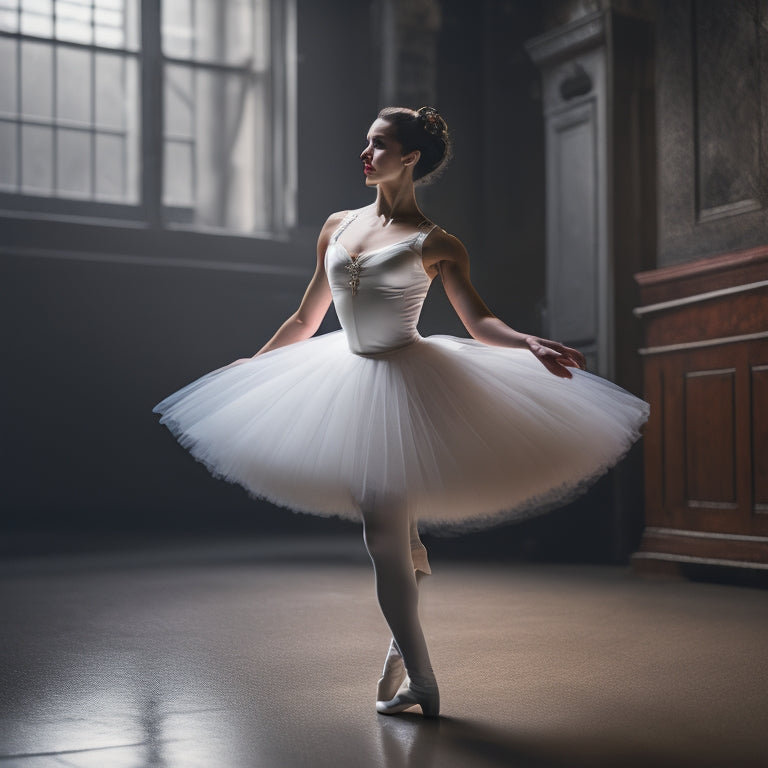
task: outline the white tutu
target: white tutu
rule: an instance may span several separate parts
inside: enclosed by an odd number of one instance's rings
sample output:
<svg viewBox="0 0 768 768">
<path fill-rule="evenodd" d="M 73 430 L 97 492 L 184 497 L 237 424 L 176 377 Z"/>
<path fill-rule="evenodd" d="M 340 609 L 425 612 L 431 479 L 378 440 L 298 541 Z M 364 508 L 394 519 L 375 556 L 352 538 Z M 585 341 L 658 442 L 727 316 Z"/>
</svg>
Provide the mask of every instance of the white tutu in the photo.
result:
<svg viewBox="0 0 768 768">
<path fill-rule="evenodd" d="M 506 519 L 522 517 L 567 501 L 612 466 L 633 445 L 648 414 L 647 404 L 604 379 L 576 370 L 571 380 L 553 377 L 529 351 L 486 346 L 475 341 L 435 335 L 388 353 L 368 357 L 350 353 L 342 331 L 310 339 L 210 373 L 167 398 L 155 408 L 182 445 L 217 476 L 244 486 L 250 493 L 291 509 L 358 519 L 360 506 L 366 499 L 378 497 L 407 505 L 423 527 L 479 527 Z"/>
<path fill-rule="evenodd" d="M 216 476 L 241 484 L 253 495 L 295 510 L 358 519 L 366 504 L 404 505 L 424 528 L 474 528 L 539 512 L 569 500 L 617 462 L 637 439 L 650 410 L 647 404 L 610 382 L 575 369 L 571 380 L 554 377 L 528 350 L 493 347 L 475 341 L 444 336 L 419 337 L 415 325 L 431 281 L 422 267 L 421 246 L 429 231 L 357 257 L 352 278 L 350 256 L 337 238 L 352 217 L 348 217 L 331 239 L 326 256 L 326 270 L 343 330 L 267 352 L 246 362 L 213 371 L 162 401 L 154 410 L 183 445 Z"/>
</svg>

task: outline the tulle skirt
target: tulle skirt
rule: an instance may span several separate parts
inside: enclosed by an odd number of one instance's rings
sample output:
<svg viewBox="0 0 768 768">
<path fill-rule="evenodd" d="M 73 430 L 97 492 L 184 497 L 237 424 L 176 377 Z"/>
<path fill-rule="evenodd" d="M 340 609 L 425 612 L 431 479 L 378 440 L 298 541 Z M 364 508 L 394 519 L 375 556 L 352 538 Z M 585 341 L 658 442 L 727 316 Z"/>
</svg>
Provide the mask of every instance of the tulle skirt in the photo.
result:
<svg viewBox="0 0 768 768">
<path fill-rule="evenodd" d="M 293 510 L 358 519 L 365 504 L 405 505 L 423 528 L 472 529 L 537 513 L 568 501 L 614 465 L 637 439 L 650 410 L 648 404 L 602 378 L 574 369 L 572 379 L 561 379 L 549 373 L 529 351 L 488 346 L 476 341 L 435 335 L 390 352 L 368 356 L 351 353 L 341 330 L 275 350 L 246 362 L 212 371 L 162 401 L 154 409 L 179 442 L 216 476 L 242 485 L 249 493 Z"/>
</svg>

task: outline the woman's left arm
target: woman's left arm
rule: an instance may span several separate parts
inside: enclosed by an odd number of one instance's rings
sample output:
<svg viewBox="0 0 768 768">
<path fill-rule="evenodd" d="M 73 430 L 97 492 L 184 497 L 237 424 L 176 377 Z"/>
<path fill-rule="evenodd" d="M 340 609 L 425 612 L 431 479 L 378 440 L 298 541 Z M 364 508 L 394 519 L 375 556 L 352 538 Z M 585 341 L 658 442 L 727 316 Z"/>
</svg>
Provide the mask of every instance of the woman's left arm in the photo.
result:
<svg viewBox="0 0 768 768">
<path fill-rule="evenodd" d="M 440 275 L 448 298 L 468 332 L 475 339 L 489 345 L 529 349 L 552 374 L 564 378 L 571 378 L 570 367 L 585 368 L 585 357 L 576 350 L 553 341 L 514 330 L 492 313 L 471 283 L 468 254 L 462 243 L 457 238 L 437 230 L 424 244 L 424 254 L 425 266 L 435 268 Z"/>
</svg>

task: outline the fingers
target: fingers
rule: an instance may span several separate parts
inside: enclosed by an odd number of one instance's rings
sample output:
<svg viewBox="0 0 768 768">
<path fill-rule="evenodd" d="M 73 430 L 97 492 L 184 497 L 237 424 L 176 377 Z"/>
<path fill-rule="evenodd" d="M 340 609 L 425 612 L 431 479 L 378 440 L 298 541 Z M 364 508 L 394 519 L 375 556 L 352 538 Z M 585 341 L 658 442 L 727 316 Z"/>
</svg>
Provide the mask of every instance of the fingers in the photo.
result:
<svg viewBox="0 0 768 768">
<path fill-rule="evenodd" d="M 551 357 L 542 357 L 544 358 L 539 358 L 542 363 L 549 372 L 559 377 L 568 379 L 572 378 L 572 374 L 568 368 L 559 359 L 555 359 Z"/>
<path fill-rule="evenodd" d="M 558 357 L 563 354 L 552 346 L 547 345 L 540 340 L 529 337 L 526 341 L 531 351 L 538 357 L 554 356 Z"/>
<path fill-rule="evenodd" d="M 584 356 L 580 351 L 567 347 L 565 348 L 568 358 L 572 360 L 576 363 L 576 366 L 582 369 L 586 369 L 586 360 Z"/>
<path fill-rule="evenodd" d="M 542 361 L 542 362 L 549 372 L 558 377 L 568 379 L 572 378 L 572 374 L 568 368 L 550 360 Z"/>
<path fill-rule="evenodd" d="M 586 358 L 582 353 L 577 350 L 572 349 L 568 348 L 568 357 L 575 362 L 576 366 L 583 370 L 586 370 Z"/>
<path fill-rule="evenodd" d="M 561 378 L 569 379 L 573 377 L 569 369 L 571 367 L 583 369 L 586 365 L 582 354 L 577 351 L 555 342 L 528 337 L 526 341 L 530 349 L 549 372 Z"/>
<path fill-rule="evenodd" d="M 583 354 L 578 350 L 556 343 L 552 343 L 552 348 L 557 350 L 563 356 L 563 360 L 561 362 L 572 367 L 578 367 L 582 369 L 586 369 L 586 360 Z M 566 359 L 570 362 L 565 362 Z"/>
<path fill-rule="evenodd" d="M 583 354 L 579 351 L 556 342 L 539 339 L 531 339 L 532 344 L 531 347 L 535 354 L 540 355 L 536 348 L 541 349 L 548 349 L 560 354 L 558 359 L 561 364 L 586 370 L 586 360 Z"/>
<path fill-rule="evenodd" d="M 539 360 L 550 373 L 562 378 L 572 378 L 572 374 L 567 367 L 568 360 L 559 353 L 546 347 L 540 347 L 534 351 Z"/>
<path fill-rule="evenodd" d="M 564 356 L 558 360 L 559 362 L 566 366 L 578 368 L 584 370 L 586 369 L 586 363 L 584 358 L 582 357 L 577 358 L 572 356 Z"/>
</svg>

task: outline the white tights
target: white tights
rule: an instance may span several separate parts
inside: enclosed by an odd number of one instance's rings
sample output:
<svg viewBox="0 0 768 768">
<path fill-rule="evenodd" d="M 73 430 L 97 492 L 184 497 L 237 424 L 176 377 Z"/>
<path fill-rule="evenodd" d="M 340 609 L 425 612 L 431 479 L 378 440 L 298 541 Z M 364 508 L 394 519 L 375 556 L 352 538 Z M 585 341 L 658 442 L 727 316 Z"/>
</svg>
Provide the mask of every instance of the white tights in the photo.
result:
<svg viewBox="0 0 768 768">
<path fill-rule="evenodd" d="M 388 504 L 381 501 L 372 500 L 362 506 L 365 543 L 374 566 L 377 596 L 381 610 L 391 630 L 395 643 L 401 654 L 409 677 L 417 686 L 430 687 L 435 685 L 435 679 L 418 614 L 418 591 L 415 569 L 428 573 L 429 567 L 425 549 L 418 536 L 415 523 L 410 520 L 406 509 L 398 505 Z"/>
</svg>

